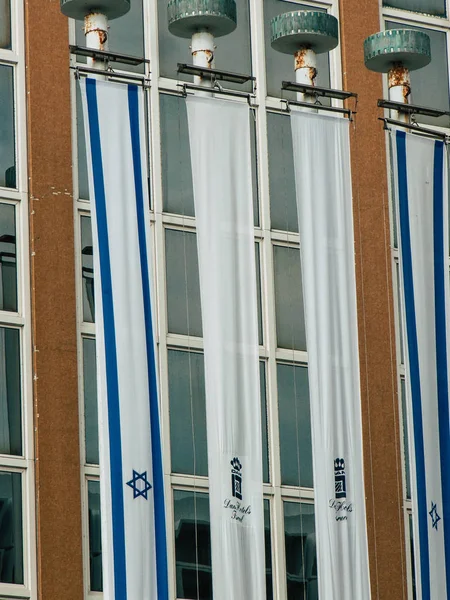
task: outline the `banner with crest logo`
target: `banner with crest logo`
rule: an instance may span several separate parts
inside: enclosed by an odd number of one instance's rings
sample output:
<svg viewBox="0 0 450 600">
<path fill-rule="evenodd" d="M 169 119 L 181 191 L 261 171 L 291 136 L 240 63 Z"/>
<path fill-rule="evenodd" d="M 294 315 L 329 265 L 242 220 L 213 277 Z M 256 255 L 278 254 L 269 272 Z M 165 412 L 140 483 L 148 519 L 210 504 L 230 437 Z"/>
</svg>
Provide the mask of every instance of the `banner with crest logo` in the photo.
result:
<svg viewBox="0 0 450 600">
<path fill-rule="evenodd" d="M 305 311 L 311 412 L 319 598 L 329 600 L 370 600 L 370 589 L 362 450 L 360 375 L 357 319 L 354 241 L 350 168 L 349 124 L 346 119 L 310 113 L 293 112 L 291 116 Z"/>
<path fill-rule="evenodd" d="M 416 595 L 422 600 L 440 600 L 450 596 L 450 464 L 449 343 L 450 326 L 448 316 L 450 303 L 449 284 L 449 262 L 447 156 L 444 142 L 396 130 L 392 133 L 394 174 L 399 244 L 403 325 L 405 344 L 405 382 L 409 444 L 415 557 Z"/>
<path fill-rule="evenodd" d="M 197 233 L 204 345 L 208 456 L 212 557 L 213 591 L 214 600 L 261 600 L 265 598 L 264 529 L 263 508 L 261 418 L 256 277 L 252 193 L 249 107 L 243 103 L 212 98 L 187 96 L 187 105 Z"/>
</svg>

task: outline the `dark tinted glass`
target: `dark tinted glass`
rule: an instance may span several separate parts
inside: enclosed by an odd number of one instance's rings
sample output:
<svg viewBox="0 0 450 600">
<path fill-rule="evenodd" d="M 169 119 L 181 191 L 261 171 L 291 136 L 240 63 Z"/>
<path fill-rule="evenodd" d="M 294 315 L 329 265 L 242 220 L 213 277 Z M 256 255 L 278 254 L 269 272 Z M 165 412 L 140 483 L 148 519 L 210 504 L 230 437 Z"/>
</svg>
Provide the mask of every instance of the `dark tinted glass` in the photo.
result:
<svg viewBox="0 0 450 600">
<path fill-rule="evenodd" d="M 7 49 L 11 49 L 11 11 L 10 0 L 0 0 L 0 48 Z"/>
<path fill-rule="evenodd" d="M 0 310 L 11 311 L 17 312 L 17 272 L 16 249 L 15 211 L 14 206 L 6 204 L 0 204 Z"/>
<path fill-rule="evenodd" d="M 84 215 L 81 219 L 81 237 L 82 271 L 82 284 L 83 306 L 83 320 L 86 322 L 95 322 L 95 308 L 94 285 L 93 256 L 92 231 L 91 228 L 91 218 Z"/>
<path fill-rule="evenodd" d="M 392 7 L 425 14 L 443 17 L 446 16 L 446 11 L 445 0 L 383 0 L 383 6 Z"/>
<path fill-rule="evenodd" d="M 212 600 L 211 552 L 209 503 L 208 494 L 188 491 L 173 490 L 174 506 L 175 550 L 176 566 L 177 598 L 188 600 Z"/>
<path fill-rule="evenodd" d="M 286 116 L 268 112 L 267 117 L 268 149 L 271 229 L 284 230 L 292 232 L 298 232 L 298 224 L 295 183 L 292 136 L 290 118 Z"/>
<path fill-rule="evenodd" d="M 312 488 L 313 484 L 312 450 L 308 372 L 306 367 L 278 364 L 277 369 L 279 415 L 281 475 L 282 484 Z"/>
<path fill-rule="evenodd" d="M 90 591 L 103 591 L 102 570 L 102 551 L 101 528 L 100 484 L 99 481 L 94 481 L 90 480 L 88 483 L 88 508 L 89 530 L 89 556 L 90 578 Z"/>
<path fill-rule="evenodd" d="M 76 112 L 77 146 L 78 185 L 79 188 L 78 195 L 80 199 L 89 200 L 90 196 L 89 191 L 86 149 L 86 144 L 83 117 L 83 112 L 80 87 L 77 83 L 76 88 Z"/>
<path fill-rule="evenodd" d="M 317 562 L 314 511 L 314 504 L 284 502 L 285 551 L 286 558 L 287 592 L 287 600 L 318 600 Z"/>
<path fill-rule="evenodd" d="M 21 398 L 20 350 L 20 334 L 18 329 L 0 327 L 0 454 L 22 455 L 22 449 Z"/>
<path fill-rule="evenodd" d="M 264 502 L 264 510 L 265 554 L 266 589 L 266 596 L 267 600 L 273 600 L 273 578 L 272 569 L 271 546 L 271 525 L 270 508 L 270 504 L 269 500 L 265 499 Z"/>
<path fill-rule="evenodd" d="M 24 584 L 23 548 L 22 509 L 22 492 L 21 475 L 18 473 L 2 472 L 0 474 L 0 582 L 14 584 Z"/>
<path fill-rule="evenodd" d="M 83 338 L 83 375 L 84 397 L 85 423 L 85 444 L 86 462 L 90 464 L 99 464 L 98 418 L 97 397 L 96 362 L 96 350 L 95 339 L 89 338 Z"/>
<path fill-rule="evenodd" d="M 296 248 L 280 246 L 274 246 L 274 272 L 277 343 L 278 347 L 300 350 L 306 350 L 306 339 L 303 302 L 300 251 Z"/>
<path fill-rule="evenodd" d="M 0 65 L 0 106 L 1 110 L 0 119 L 0 187 L 14 188 L 17 187 L 16 176 L 15 142 L 14 107 L 14 95 L 13 72 L 13 67 L 4 65 Z"/>
</svg>

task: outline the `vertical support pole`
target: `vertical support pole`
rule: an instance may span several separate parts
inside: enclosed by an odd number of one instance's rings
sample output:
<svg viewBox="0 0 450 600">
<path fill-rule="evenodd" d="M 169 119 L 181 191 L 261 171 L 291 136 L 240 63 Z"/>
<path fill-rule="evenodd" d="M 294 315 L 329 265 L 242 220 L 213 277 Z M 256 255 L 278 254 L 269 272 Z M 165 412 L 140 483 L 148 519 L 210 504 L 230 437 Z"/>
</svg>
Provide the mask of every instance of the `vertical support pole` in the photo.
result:
<svg viewBox="0 0 450 600">
<path fill-rule="evenodd" d="M 86 47 L 99 50 L 108 50 L 108 17 L 104 14 L 96 12 L 92 12 L 85 16 L 85 29 Z M 105 61 L 88 58 L 87 61 L 89 67 L 102 70 L 106 70 L 106 65 Z"/>
<path fill-rule="evenodd" d="M 214 43 L 214 37 L 209 31 L 202 31 L 192 34 L 191 49 L 194 65 L 210 69 L 214 68 L 214 52 L 215 48 Z M 194 76 L 194 83 L 197 85 L 202 85 L 206 87 L 211 86 L 211 82 L 207 81 L 200 76 Z"/>
<path fill-rule="evenodd" d="M 296 83 L 314 86 L 317 73 L 317 65 L 316 54 L 314 50 L 307 48 L 302 48 L 295 53 L 295 67 Z M 313 95 L 305 93 L 297 93 L 297 100 L 303 102 L 314 104 L 315 100 Z"/>
<path fill-rule="evenodd" d="M 411 92 L 410 75 L 408 68 L 400 63 L 395 63 L 389 71 L 388 75 L 389 87 L 389 99 L 392 101 L 399 102 L 405 104 L 409 104 L 409 96 Z M 411 122 L 409 114 L 399 111 L 392 111 L 392 118 L 407 123 Z"/>
</svg>

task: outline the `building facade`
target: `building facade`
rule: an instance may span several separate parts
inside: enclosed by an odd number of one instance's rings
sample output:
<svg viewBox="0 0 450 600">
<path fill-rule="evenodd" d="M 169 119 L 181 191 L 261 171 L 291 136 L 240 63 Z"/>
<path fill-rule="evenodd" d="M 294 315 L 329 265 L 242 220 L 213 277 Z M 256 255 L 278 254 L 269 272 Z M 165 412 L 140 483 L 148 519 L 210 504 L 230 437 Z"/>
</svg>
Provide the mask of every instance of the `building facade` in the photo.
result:
<svg viewBox="0 0 450 600">
<path fill-rule="evenodd" d="M 293 2 L 282 0 L 243 0 L 238 3 L 237 28 L 231 35 L 217 39 L 216 68 L 254 76 L 254 82 L 223 85 L 252 95 L 252 129 L 255 251 L 258 274 L 259 347 L 263 429 L 265 540 L 267 598 L 282 600 L 312 599 L 317 572 L 314 548 L 314 485 L 312 467 L 307 351 L 304 326 L 299 237 L 294 189 L 293 155 L 287 100 L 295 98 L 281 88 L 282 80 L 294 81 L 294 58 L 277 53 L 270 45 L 270 20 L 279 13 L 300 9 L 328 11 L 339 20 L 340 42 L 335 51 L 319 57 L 317 85 L 358 93 L 357 105 L 352 98 L 351 152 L 366 505 L 372 598 L 408 600 L 414 599 L 413 549 L 404 392 L 403 344 L 398 287 L 398 248 L 392 208 L 389 138 L 378 118 L 384 116 L 376 101 L 387 96 L 387 79 L 364 68 L 363 41 L 370 34 L 389 28 L 419 28 L 431 36 L 432 63 L 412 75 L 413 103 L 449 111 L 450 1 L 444 0 L 329 0 Z M 0 599 L 76 600 L 102 598 L 102 590 L 92 242 L 85 144 L 77 79 L 82 76 L 87 59 L 73 46 L 85 46 L 82 22 L 64 18 L 56 0 L 0 0 Z M 174 600 L 212 598 L 209 531 L 208 476 L 202 329 L 194 210 L 185 99 L 180 85 L 192 77 L 177 72 L 177 63 L 191 63 L 189 43 L 168 33 L 166 0 L 132 0 L 129 14 L 110 22 L 110 51 L 134 57 L 134 64 L 111 62 L 112 73 L 142 83 L 146 93 L 152 264 L 167 516 L 170 597 Z M 445 133 L 450 124 L 448 114 L 438 118 L 418 117 L 418 121 Z"/>
</svg>

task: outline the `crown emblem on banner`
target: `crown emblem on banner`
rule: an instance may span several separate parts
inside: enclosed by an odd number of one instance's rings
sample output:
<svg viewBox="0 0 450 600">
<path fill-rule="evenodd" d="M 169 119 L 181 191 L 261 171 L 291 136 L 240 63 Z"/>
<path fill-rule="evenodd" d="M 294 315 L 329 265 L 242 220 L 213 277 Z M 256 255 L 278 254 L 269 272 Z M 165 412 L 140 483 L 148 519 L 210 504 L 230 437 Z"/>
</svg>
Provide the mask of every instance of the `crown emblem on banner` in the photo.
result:
<svg viewBox="0 0 450 600">
<path fill-rule="evenodd" d="M 234 471 L 240 472 L 242 468 L 242 464 L 240 463 L 239 458 L 235 457 L 230 461 L 230 463 Z"/>
<path fill-rule="evenodd" d="M 345 463 L 344 459 L 340 458 L 336 458 L 334 462 L 334 470 L 337 471 L 344 470 L 345 468 Z"/>
</svg>

